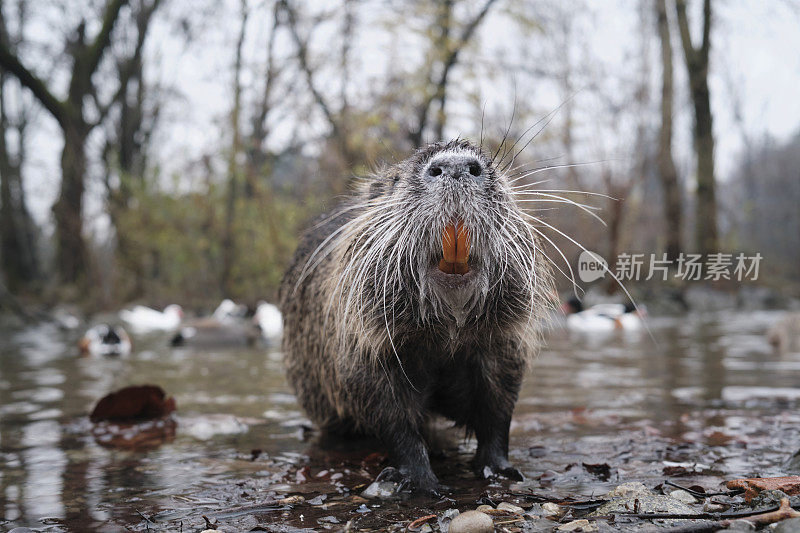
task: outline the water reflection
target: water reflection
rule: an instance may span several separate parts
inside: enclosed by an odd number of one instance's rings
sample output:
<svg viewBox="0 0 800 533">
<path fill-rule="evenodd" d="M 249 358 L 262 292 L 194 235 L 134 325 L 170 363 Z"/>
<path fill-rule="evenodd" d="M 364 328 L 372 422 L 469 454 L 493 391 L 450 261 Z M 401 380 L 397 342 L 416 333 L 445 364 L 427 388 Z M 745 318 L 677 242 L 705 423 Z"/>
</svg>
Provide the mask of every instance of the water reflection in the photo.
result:
<svg viewBox="0 0 800 533">
<path fill-rule="evenodd" d="M 264 498 L 281 487 L 269 477 L 286 466 L 326 460 L 332 456 L 314 451 L 302 439 L 306 422 L 284 380 L 280 353 L 255 349 L 200 351 L 168 348 L 165 336 L 136 339 L 136 351 L 127 358 L 81 358 L 73 348 L 76 338 L 48 324 L 22 330 L 0 332 L 0 529 L 18 526 L 80 529 L 105 525 L 142 528 L 160 522 L 173 525 L 195 511 L 228 501 L 229 494 L 216 488 L 216 482 L 237 483 Z M 705 312 L 674 318 L 653 319 L 650 324 L 654 340 L 647 336 L 578 337 L 556 328 L 525 383 L 512 428 L 512 456 L 527 476 L 536 478 L 546 468 L 557 469 L 564 456 L 553 453 L 544 461 L 534 444 L 549 450 L 581 440 L 582 445 L 607 447 L 618 441 L 621 428 L 634 428 L 639 436 L 660 435 L 707 442 L 733 435 L 756 446 L 766 441 L 749 427 L 763 413 L 777 414 L 800 403 L 800 354 L 774 355 L 762 334 L 780 315 L 774 312 Z M 177 399 L 178 434 L 175 440 L 153 451 L 135 452 L 103 448 L 92 439 L 87 414 L 96 400 L 117 387 L 156 382 Z M 715 469 L 775 468 L 746 461 L 733 451 L 720 454 Z M 674 460 L 682 460 L 680 452 L 671 453 Z"/>
</svg>

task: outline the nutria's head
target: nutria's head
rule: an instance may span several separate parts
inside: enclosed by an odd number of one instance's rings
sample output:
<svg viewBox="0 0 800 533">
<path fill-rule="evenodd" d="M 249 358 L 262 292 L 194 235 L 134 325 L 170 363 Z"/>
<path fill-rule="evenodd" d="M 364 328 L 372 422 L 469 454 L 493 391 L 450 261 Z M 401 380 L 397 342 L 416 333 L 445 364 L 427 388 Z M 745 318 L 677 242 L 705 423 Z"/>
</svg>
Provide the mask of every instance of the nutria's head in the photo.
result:
<svg viewBox="0 0 800 533">
<path fill-rule="evenodd" d="M 344 208 L 347 221 L 316 252 L 305 269 L 312 268 L 323 256 L 332 255 L 329 279 L 329 305 L 340 333 L 376 349 L 381 344 L 402 342 L 403 336 L 439 335 L 455 346 L 475 335 L 486 335 L 494 328 L 524 332 L 543 314 L 549 304 L 551 282 L 534 225 L 518 205 L 507 178 L 496 169 L 491 158 L 473 144 L 462 140 L 430 145 L 415 152 L 412 156 L 364 181 L 353 203 Z"/>
</svg>

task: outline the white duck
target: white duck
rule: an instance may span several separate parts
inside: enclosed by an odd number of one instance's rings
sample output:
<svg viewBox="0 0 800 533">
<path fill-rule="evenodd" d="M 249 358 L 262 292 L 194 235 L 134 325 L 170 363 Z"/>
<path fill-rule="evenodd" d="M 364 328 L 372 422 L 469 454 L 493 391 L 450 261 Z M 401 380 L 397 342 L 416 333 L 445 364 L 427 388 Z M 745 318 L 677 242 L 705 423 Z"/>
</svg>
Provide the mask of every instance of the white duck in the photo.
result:
<svg viewBox="0 0 800 533">
<path fill-rule="evenodd" d="M 213 318 L 220 322 L 236 321 L 244 317 L 247 312 L 247 306 L 239 304 L 237 304 L 230 299 L 225 298 L 218 306 L 215 310 L 212 315 Z"/>
<path fill-rule="evenodd" d="M 110 326 L 107 324 L 99 324 L 86 331 L 83 337 L 79 341 L 78 345 L 83 355 L 98 356 L 117 355 L 122 356 L 126 356 L 130 354 L 132 346 L 132 342 L 126 331 L 121 326 Z"/>
<path fill-rule="evenodd" d="M 183 311 L 180 305 L 172 304 L 166 307 L 163 312 L 144 306 L 138 305 L 129 310 L 124 310 L 120 311 L 120 317 L 137 332 L 160 331 L 171 331 L 176 329 L 180 324 L 183 317 Z"/>
<path fill-rule="evenodd" d="M 283 323 L 282 316 L 279 310 L 275 305 L 261 301 L 257 306 L 253 319 L 259 327 L 264 338 L 269 341 L 275 341 L 281 337 L 283 330 Z"/>
<path fill-rule="evenodd" d="M 572 331 L 586 333 L 599 332 L 608 332 L 617 330 L 626 331 L 637 331 L 643 328 L 642 311 L 638 310 L 631 304 L 599 304 L 585 310 L 581 301 L 576 298 L 572 298 L 562 305 L 562 309 L 567 315 L 566 321 L 568 329 Z"/>
</svg>

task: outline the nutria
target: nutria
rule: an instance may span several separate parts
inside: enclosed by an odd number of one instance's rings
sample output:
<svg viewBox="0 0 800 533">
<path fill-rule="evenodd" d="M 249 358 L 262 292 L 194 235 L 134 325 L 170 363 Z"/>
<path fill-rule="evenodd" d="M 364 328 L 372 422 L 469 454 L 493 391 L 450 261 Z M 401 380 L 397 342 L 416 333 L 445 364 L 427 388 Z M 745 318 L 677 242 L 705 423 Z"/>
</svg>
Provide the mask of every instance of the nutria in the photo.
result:
<svg viewBox="0 0 800 533">
<path fill-rule="evenodd" d="M 429 417 L 442 415 L 478 438 L 474 467 L 479 476 L 523 477 L 508 461 L 509 426 L 525 369 L 540 343 L 540 322 L 553 303 L 552 280 L 532 218 L 523 211 L 509 177 L 498 170 L 496 163 L 474 144 L 461 140 L 425 146 L 406 159 L 364 180 L 341 208 L 317 221 L 303 237 L 283 280 L 280 295 L 285 324 L 283 341 L 288 377 L 304 410 L 325 433 L 378 437 L 389 448 L 396 468 L 389 467 L 380 477 L 400 478 L 402 486 L 435 495 L 439 484 L 431 468 L 423 434 Z"/>
</svg>

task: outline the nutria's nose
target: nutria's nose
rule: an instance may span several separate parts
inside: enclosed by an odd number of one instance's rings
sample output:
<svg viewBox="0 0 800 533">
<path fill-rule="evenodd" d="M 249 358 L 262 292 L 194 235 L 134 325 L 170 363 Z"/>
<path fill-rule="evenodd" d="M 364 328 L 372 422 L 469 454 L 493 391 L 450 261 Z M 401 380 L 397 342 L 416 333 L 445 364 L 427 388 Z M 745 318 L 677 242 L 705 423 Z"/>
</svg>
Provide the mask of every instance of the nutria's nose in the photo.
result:
<svg viewBox="0 0 800 533">
<path fill-rule="evenodd" d="M 430 177 L 436 178 L 469 179 L 480 180 L 483 176 L 483 167 L 477 158 L 473 156 L 464 154 L 444 154 L 435 157 L 430 163 L 427 172 Z"/>
</svg>

